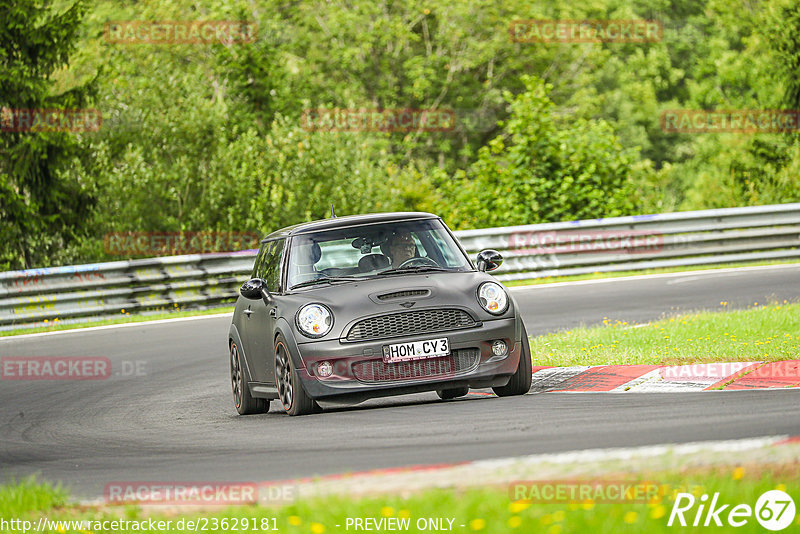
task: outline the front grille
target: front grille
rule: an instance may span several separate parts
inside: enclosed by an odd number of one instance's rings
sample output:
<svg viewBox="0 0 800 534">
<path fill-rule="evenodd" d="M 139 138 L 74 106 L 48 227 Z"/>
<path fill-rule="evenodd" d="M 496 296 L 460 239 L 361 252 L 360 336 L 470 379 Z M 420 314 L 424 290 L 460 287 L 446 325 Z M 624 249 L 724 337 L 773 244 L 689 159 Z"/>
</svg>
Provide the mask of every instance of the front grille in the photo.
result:
<svg viewBox="0 0 800 534">
<path fill-rule="evenodd" d="M 451 377 L 468 372 L 476 368 L 479 362 L 480 352 L 479 348 L 469 348 L 453 350 L 451 355 L 443 357 L 392 363 L 386 363 L 382 360 L 372 360 L 353 364 L 353 374 L 358 381 L 366 383 L 377 383 L 439 377 Z"/>
<path fill-rule="evenodd" d="M 400 298 L 429 296 L 431 290 L 404 290 L 395 292 L 378 295 L 378 300 L 388 300 Z"/>
<path fill-rule="evenodd" d="M 477 323 L 471 316 L 464 311 L 456 309 L 441 309 L 437 310 L 423 310 L 390 314 L 374 317 L 357 322 L 350 330 L 346 339 L 350 341 L 357 341 L 379 339 L 405 335 L 474 327 Z"/>
</svg>

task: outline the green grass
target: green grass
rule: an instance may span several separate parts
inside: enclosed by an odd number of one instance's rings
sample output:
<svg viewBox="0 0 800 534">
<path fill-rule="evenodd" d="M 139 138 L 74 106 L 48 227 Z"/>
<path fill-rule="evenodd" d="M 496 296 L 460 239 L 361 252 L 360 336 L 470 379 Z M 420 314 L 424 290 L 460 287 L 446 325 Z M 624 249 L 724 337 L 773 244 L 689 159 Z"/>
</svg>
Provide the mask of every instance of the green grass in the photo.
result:
<svg viewBox="0 0 800 534">
<path fill-rule="evenodd" d="M 16 517 L 28 512 L 49 510 L 49 509 L 63 506 L 67 501 L 67 492 L 57 486 L 38 483 L 34 478 L 27 478 L 20 481 L 16 481 L 0 486 L 0 518 Z"/>
<path fill-rule="evenodd" d="M 726 268 L 734 268 L 791 264 L 800 263 L 795 259 L 791 260 L 777 260 L 758 262 L 745 262 L 718 264 L 688 266 L 665 268 L 623 271 L 602 273 L 598 272 L 581 275 L 557 276 L 552 276 L 522 280 L 518 280 L 503 282 L 506 287 L 534 285 L 564 282 L 600 279 L 656 274 L 711 270 Z"/>
<path fill-rule="evenodd" d="M 611 316 L 605 319 L 603 326 L 574 329 L 531 338 L 531 350 L 535 364 L 557 366 L 631 364 L 676 364 L 734 361 L 776 361 L 797 359 L 800 354 L 800 303 L 753 303 L 748 309 L 735 311 L 703 312 L 675 316 L 643 325 L 630 325 Z M 728 303 L 722 301 L 719 307 L 724 310 Z"/>
<path fill-rule="evenodd" d="M 800 495 L 800 480 L 797 463 L 789 464 L 763 464 L 614 476 L 610 481 L 647 482 L 661 488 L 660 496 L 647 502 L 596 503 L 592 501 L 533 503 L 513 499 L 507 485 L 468 490 L 436 489 L 406 496 L 392 495 L 359 499 L 340 496 L 302 500 L 279 508 L 248 506 L 204 513 L 170 510 L 146 515 L 140 508 L 130 505 L 121 508 L 107 507 L 63 506 L 63 494 L 60 490 L 27 482 L 0 487 L 3 519 L 16 518 L 36 522 L 43 516 L 50 520 L 83 520 L 98 521 L 119 519 L 140 520 L 150 516 L 154 521 L 171 519 L 173 527 L 165 530 L 148 529 L 117 529 L 113 532 L 186 532 L 190 529 L 177 530 L 173 525 L 181 519 L 207 521 L 208 532 L 230 532 L 232 528 L 213 528 L 215 519 L 248 518 L 248 526 L 266 520 L 278 529 L 269 531 L 290 534 L 314 534 L 354 532 L 354 528 L 346 529 L 347 518 L 409 518 L 409 532 L 420 532 L 415 523 L 421 518 L 453 518 L 453 532 L 470 533 L 480 532 L 493 534 L 539 532 L 554 534 L 573 532 L 684 532 L 692 528 L 668 527 L 667 522 L 676 495 L 680 490 L 696 494 L 720 492 L 720 502 L 754 506 L 759 496 L 767 490 L 780 489 L 794 496 L 796 503 Z M 101 530 L 85 524 L 90 528 L 42 529 L 43 533 L 60 532 L 64 534 L 76 532 L 100 534 Z M 752 516 L 737 532 L 763 532 Z M 691 521 L 697 508 L 684 516 Z M 714 530 L 724 532 L 734 529 L 722 527 Z M 794 521 L 800 525 L 800 514 Z"/>
<path fill-rule="evenodd" d="M 221 307 L 204 310 L 178 310 L 170 312 L 156 313 L 144 315 L 132 315 L 128 312 L 121 313 L 119 318 L 108 319 L 75 324 L 65 324 L 57 320 L 51 321 L 52 325 L 33 328 L 22 328 L 5 331 L 0 331 L 0 337 L 45 332 L 87 328 L 91 327 L 130 323 L 153 321 L 157 320 L 217 314 L 224 313 L 233 313 L 234 307 L 232 306 Z"/>
</svg>

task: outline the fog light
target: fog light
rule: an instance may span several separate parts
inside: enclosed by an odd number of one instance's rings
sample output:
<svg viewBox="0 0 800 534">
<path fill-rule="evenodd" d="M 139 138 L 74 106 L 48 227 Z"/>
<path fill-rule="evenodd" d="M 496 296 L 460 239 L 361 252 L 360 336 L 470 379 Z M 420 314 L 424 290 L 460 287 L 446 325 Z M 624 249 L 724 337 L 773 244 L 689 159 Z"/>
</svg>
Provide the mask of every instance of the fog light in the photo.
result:
<svg viewBox="0 0 800 534">
<path fill-rule="evenodd" d="M 317 368 L 317 372 L 320 377 L 328 377 L 332 375 L 333 369 L 332 364 L 328 361 L 324 361 L 319 364 Z"/>
<path fill-rule="evenodd" d="M 495 356 L 500 356 L 504 355 L 507 351 L 507 346 L 505 342 L 501 340 L 495 340 L 492 345 L 492 351 Z"/>
</svg>

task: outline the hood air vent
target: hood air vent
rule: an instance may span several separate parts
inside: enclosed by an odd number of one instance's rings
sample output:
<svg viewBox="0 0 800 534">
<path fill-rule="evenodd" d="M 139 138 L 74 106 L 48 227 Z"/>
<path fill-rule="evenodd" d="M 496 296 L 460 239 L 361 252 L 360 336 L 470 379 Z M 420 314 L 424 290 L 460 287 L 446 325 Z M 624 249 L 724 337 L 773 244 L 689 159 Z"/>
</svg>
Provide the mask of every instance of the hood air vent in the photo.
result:
<svg viewBox="0 0 800 534">
<path fill-rule="evenodd" d="M 425 297 L 430 295 L 430 290 L 424 289 L 417 290 L 405 290 L 399 291 L 378 295 L 377 298 L 382 301 L 404 298 L 415 297 Z"/>
</svg>

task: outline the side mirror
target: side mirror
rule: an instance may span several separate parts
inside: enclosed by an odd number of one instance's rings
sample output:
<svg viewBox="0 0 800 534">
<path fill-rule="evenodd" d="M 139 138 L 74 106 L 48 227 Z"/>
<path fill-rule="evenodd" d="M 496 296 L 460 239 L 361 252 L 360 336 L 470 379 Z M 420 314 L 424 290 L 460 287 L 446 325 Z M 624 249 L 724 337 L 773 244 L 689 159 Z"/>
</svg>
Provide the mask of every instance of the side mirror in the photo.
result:
<svg viewBox="0 0 800 534">
<path fill-rule="evenodd" d="M 502 266 L 503 260 L 502 256 L 497 250 L 488 249 L 480 252 L 477 257 L 477 266 L 478 270 L 483 272 L 492 271 Z"/>
<path fill-rule="evenodd" d="M 246 298 L 252 300 L 258 300 L 264 298 L 270 300 L 271 296 L 263 279 L 254 278 L 247 281 L 241 286 L 240 291 L 241 295 Z"/>
</svg>

